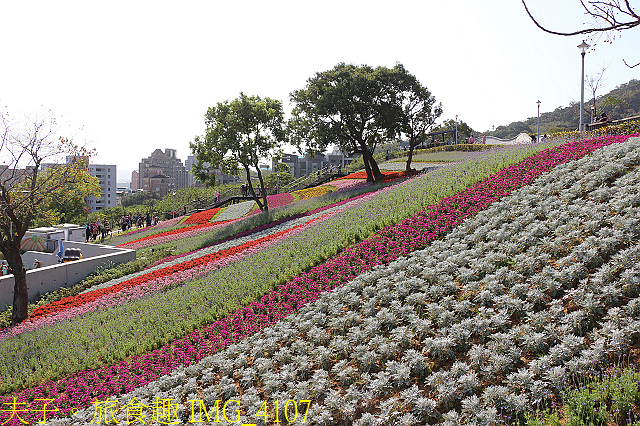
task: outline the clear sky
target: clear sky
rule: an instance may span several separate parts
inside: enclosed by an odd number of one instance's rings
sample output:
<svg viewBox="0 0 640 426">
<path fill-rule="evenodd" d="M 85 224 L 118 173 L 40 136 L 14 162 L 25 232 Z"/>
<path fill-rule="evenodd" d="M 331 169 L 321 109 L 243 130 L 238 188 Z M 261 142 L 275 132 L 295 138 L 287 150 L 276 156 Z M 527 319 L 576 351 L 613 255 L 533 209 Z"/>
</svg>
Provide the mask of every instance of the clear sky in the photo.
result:
<svg viewBox="0 0 640 426">
<path fill-rule="evenodd" d="M 289 93 L 304 86 L 312 74 L 330 69 L 340 62 L 392 67 L 399 61 L 426 86 L 443 105 L 443 119 L 458 117 L 479 132 L 537 115 L 537 99 L 541 101 L 540 112 L 547 112 L 580 100 L 580 44 L 584 36 L 562 37 L 544 33 L 530 21 L 520 0 L 427 0 L 217 1 L 65 1 L 0 0 L 0 104 L 15 115 L 50 108 L 74 129 L 75 142 L 86 142 L 98 152 L 92 162 L 118 165 L 118 181 L 129 181 L 132 170 L 156 148 L 174 148 L 183 162 L 190 153 L 189 142 L 204 131 L 204 115 L 208 107 L 236 98 L 241 93 L 281 99 L 288 113 L 291 109 Z M 585 74 L 595 74 L 606 65 L 601 95 L 632 79 L 640 79 L 640 66 L 630 70 L 621 61 L 640 62 L 640 27 L 624 32 L 610 44 L 601 37 L 585 57 Z M 550 29 L 579 30 L 588 19 L 581 13 L 578 0 L 529 0 L 531 11 Z"/>
</svg>

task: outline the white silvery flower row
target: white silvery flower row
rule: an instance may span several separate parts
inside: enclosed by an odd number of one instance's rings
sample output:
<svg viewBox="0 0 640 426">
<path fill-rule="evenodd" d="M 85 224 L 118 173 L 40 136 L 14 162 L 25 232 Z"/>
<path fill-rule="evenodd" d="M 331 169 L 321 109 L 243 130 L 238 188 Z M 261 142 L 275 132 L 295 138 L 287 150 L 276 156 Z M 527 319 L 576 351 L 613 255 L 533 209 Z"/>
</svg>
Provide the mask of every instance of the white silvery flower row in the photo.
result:
<svg viewBox="0 0 640 426">
<path fill-rule="evenodd" d="M 309 424 L 411 424 L 440 422 L 444 424 L 491 424 L 501 412 L 520 411 L 546 400 L 553 391 L 563 388 L 570 374 L 604 364 L 611 355 L 622 354 L 640 333 L 640 246 L 637 233 L 639 172 L 626 172 L 639 162 L 640 139 L 598 150 L 591 157 L 565 164 L 462 224 L 442 240 L 421 251 L 364 274 L 268 329 L 201 361 L 117 399 L 125 403 L 134 397 L 149 402 L 159 396 L 181 402 L 182 413 L 187 413 L 190 399 L 204 399 L 209 405 L 218 399 L 239 398 L 247 414 L 241 422 L 262 424 L 254 415 L 264 400 L 312 399 L 307 420 Z M 87 409 L 74 418 L 91 421 L 92 411 Z M 623 164 L 626 168 L 606 167 L 609 161 Z"/>
<path fill-rule="evenodd" d="M 255 201 L 245 201 L 235 204 L 231 204 L 227 207 L 216 217 L 214 221 L 217 222 L 228 220 L 237 219 L 249 213 L 255 204 Z"/>
<path fill-rule="evenodd" d="M 243 237 L 232 239 L 223 243 L 210 246 L 193 252 L 185 256 L 180 257 L 171 261 L 162 263 L 150 268 L 96 285 L 84 290 L 81 294 L 112 286 L 136 277 L 141 276 L 150 272 L 168 267 L 181 263 L 199 258 L 203 256 L 232 248 L 263 237 L 281 232 L 322 216 L 333 212 L 338 209 L 342 208 L 351 203 L 345 203 L 347 204 L 335 207 L 307 216 L 288 221 L 274 227 Z"/>
</svg>

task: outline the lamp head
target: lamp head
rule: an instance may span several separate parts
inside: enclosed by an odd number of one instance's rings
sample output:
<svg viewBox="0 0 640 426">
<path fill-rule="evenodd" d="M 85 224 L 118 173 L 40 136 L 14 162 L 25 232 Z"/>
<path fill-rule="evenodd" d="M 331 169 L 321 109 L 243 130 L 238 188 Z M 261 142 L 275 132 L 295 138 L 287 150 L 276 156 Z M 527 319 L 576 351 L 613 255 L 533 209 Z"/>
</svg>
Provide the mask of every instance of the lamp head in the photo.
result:
<svg viewBox="0 0 640 426">
<path fill-rule="evenodd" d="M 591 46 L 589 45 L 583 40 L 581 44 L 577 46 L 580 50 L 582 54 L 585 54 L 586 50 Z"/>
</svg>

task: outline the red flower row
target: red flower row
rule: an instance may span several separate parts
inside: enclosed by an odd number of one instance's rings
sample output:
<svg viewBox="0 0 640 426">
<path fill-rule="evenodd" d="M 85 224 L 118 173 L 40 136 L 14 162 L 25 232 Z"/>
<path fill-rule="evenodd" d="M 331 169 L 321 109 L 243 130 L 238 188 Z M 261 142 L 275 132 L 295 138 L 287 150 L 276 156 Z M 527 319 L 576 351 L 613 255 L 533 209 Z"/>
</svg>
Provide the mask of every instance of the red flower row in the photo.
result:
<svg viewBox="0 0 640 426">
<path fill-rule="evenodd" d="M 215 208 L 192 214 L 181 223 L 185 224 L 204 224 L 209 222 L 220 210 L 220 208 Z"/>
</svg>

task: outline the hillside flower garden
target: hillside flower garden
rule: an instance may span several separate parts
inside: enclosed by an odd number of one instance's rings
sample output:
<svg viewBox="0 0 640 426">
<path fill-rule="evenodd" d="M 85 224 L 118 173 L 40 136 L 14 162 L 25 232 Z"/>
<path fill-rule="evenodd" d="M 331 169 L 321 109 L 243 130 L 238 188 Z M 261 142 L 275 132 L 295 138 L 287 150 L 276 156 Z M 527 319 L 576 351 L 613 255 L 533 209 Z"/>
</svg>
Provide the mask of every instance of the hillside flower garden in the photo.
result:
<svg viewBox="0 0 640 426">
<path fill-rule="evenodd" d="M 217 401 L 238 401 L 220 416 L 228 423 L 251 424 L 459 424 L 491 424 L 515 421 L 533 408 L 548 408 L 573 375 L 607 364 L 628 352 L 640 336 L 640 244 L 639 235 L 640 205 L 640 138 L 606 136 L 543 150 L 516 163 L 511 155 L 468 166 L 446 166 L 436 171 L 377 191 L 285 228 L 273 227 L 267 234 L 176 259 L 174 264 L 149 272 L 148 286 L 160 286 L 148 295 L 141 291 L 144 273 L 132 283 L 94 289 L 76 300 L 78 308 L 104 300 L 97 310 L 73 315 L 30 331 L 4 330 L 0 344 L 0 384 L 4 405 L 23 403 L 20 418 L 34 423 L 43 419 L 43 405 L 47 400 L 61 411 L 47 414 L 49 424 L 94 424 L 97 406 L 102 402 L 105 423 L 111 419 L 129 423 L 133 400 L 137 409 L 171 401 L 158 422 L 195 423 L 212 413 Z M 64 303 L 39 316 L 44 319 L 73 310 Z M 186 276 L 181 273 L 211 263 L 216 267 Z M 5 412 L 0 412 L 0 422 L 22 424 Z M 120 299 L 101 299 L 120 293 Z"/>
</svg>

